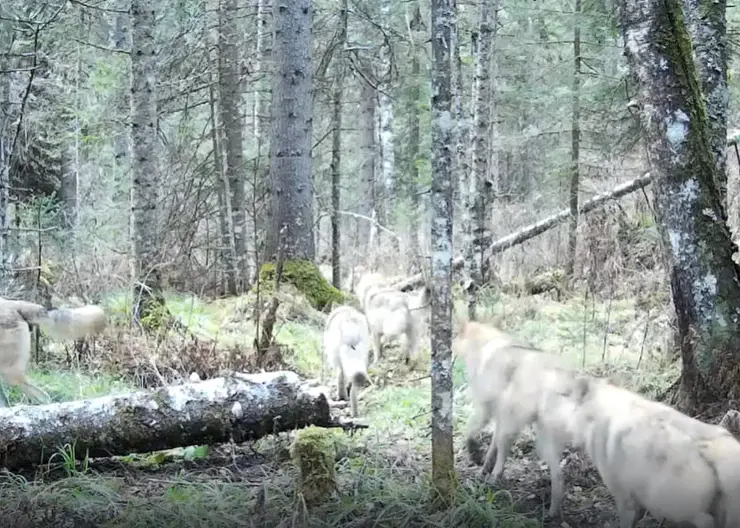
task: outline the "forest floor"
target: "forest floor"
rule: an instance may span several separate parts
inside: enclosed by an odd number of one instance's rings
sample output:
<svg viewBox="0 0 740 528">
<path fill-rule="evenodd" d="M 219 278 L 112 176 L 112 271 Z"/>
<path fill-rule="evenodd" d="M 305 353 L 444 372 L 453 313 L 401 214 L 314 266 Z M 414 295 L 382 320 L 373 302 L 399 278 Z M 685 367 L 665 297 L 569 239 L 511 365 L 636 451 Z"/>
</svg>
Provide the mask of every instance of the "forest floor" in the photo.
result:
<svg viewBox="0 0 740 528">
<path fill-rule="evenodd" d="M 396 348 L 369 372 L 376 383 L 361 394 L 360 413 L 370 428 L 349 434 L 336 429 L 338 496 L 321 506 L 307 509 L 294 489 L 295 471 L 288 453 L 293 434 L 286 433 L 247 444 L 171 450 L 165 453 L 70 462 L 71 446 L 62 447 L 52 461 L 27 474 L 0 473 L 0 518 L 22 527 L 51 526 L 161 527 L 300 526 L 391 527 L 414 526 L 524 527 L 547 526 L 618 526 L 612 498 L 602 485 L 592 465 L 578 452 L 565 456 L 566 495 L 563 519 L 546 520 L 550 489 L 548 469 L 535 455 L 531 430 L 524 431 L 507 462 L 503 480 L 495 487 L 481 479 L 467 457 L 461 435 L 470 412 L 463 364 L 454 365 L 456 466 L 461 484 L 454 504 L 442 513 L 428 509 L 430 461 L 430 385 L 427 335 L 419 367 L 411 372 L 398 360 Z M 640 311 L 630 299 L 600 303 L 574 298 L 562 303 L 540 296 L 520 299 L 495 298 L 485 302 L 483 318 L 494 315 L 503 328 L 594 373 L 606 376 L 654 398 L 678 376 L 677 365 L 666 360 L 667 310 Z M 138 344 L 122 340 L 123 331 L 100 340 L 92 359 L 75 368 L 35 370 L 31 377 L 60 401 L 138 389 L 144 376 L 113 373 L 103 365 L 107 357 L 111 365 L 136 356 Z M 180 321 L 202 336 L 210 336 L 226 347 L 252 342 L 254 333 L 246 319 L 247 299 L 210 302 L 171 296 L 167 304 Z M 291 298 L 283 300 L 278 340 L 285 345 L 287 367 L 307 377 L 319 378 L 321 369 L 321 337 L 324 316 Z M 113 314 L 126 302 L 112 296 L 106 308 Z M 61 364 L 66 353 L 59 347 L 48 347 Z M 640 526 L 659 526 L 648 515 Z M 15 388 L 11 394 L 14 402 L 24 401 Z M 140 359 L 138 368 L 142 373 L 149 358 Z M 335 390 L 333 377 L 327 383 Z"/>
</svg>

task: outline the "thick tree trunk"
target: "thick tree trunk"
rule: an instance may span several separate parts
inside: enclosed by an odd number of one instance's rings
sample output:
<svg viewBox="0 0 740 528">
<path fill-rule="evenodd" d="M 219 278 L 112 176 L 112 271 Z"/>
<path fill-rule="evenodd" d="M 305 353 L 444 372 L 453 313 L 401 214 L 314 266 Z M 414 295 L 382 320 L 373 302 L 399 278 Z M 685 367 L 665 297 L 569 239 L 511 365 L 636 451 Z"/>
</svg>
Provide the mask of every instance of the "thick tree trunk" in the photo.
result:
<svg viewBox="0 0 740 528">
<path fill-rule="evenodd" d="M 238 29 L 236 20 L 238 4 L 237 0 L 219 0 L 218 64 L 221 122 L 225 139 L 225 173 L 228 180 L 228 188 L 229 192 L 226 196 L 230 203 L 231 220 L 230 224 L 233 229 L 233 236 L 237 276 L 237 294 L 248 288 L 249 273 L 247 264 L 246 243 L 247 234 L 245 208 L 245 173 L 242 132 L 243 122 L 239 105 L 241 94 L 241 80 Z"/>
<path fill-rule="evenodd" d="M 684 0 L 683 4 L 688 28 L 692 38 L 693 51 L 697 60 L 702 88 L 706 101 L 708 119 L 711 132 L 710 142 L 717 166 L 721 192 L 726 200 L 726 174 L 725 169 L 727 154 L 725 139 L 727 132 L 727 118 L 729 95 L 727 84 L 727 37 L 726 16 L 727 0 L 713 0 L 709 2 L 698 0 Z"/>
<path fill-rule="evenodd" d="M 569 224 L 568 243 L 568 252 L 566 264 L 566 273 L 569 277 L 573 275 L 575 266 L 577 243 L 578 213 L 578 204 L 580 180 L 580 115 L 581 111 L 580 94 L 581 54 L 580 22 L 581 0 L 575 0 L 574 19 L 574 39 L 573 43 L 574 63 L 574 69 L 572 85 L 572 105 L 571 150 L 571 173 L 569 193 L 569 200 L 571 216 Z"/>
<path fill-rule="evenodd" d="M 333 425 L 325 389 L 309 387 L 291 371 L 245 374 L 166 387 L 152 392 L 146 391 L 86 400 L 40 405 L 16 406 L 0 410 L 0 417 L 4 425 L 0 433 L 0 463 L 10 470 L 46 463 L 61 445 L 74 444 L 76 456 L 104 457 L 146 452 L 190 445 L 245 441 L 310 425 L 325 426 Z"/>
<path fill-rule="evenodd" d="M 161 275 L 157 265 L 159 261 L 159 184 L 157 160 L 157 152 L 156 65 L 156 53 L 154 36 L 155 6 L 151 0 L 132 0 L 131 109 L 133 156 L 131 205 L 132 223 L 132 248 L 134 283 L 133 310 L 134 318 L 143 321 L 165 302 L 161 294 Z"/>
<path fill-rule="evenodd" d="M 411 105 L 408 115 L 408 120 L 407 185 L 410 204 L 409 245 L 407 257 L 408 264 L 407 269 L 408 273 L 415 273 L 420 272 L 420 265 L 419 258 L 421 251 L 419 239 L 419 207 L 420 203 L 418 186 L 420 174 L 418 162 L 421 138 L 420 133 L 420 85 L 422 81 L 420 77 L 420 54 L 423 49 L 417 42 L 417 36 L 424 29 L 418 0 L 414 5 L 412 18 L 410 22 L 410 32 L 413 40 L 411 44 L 411 64 L 410 95 Z"/>
<path fill-rule="evenodd" d="M 266 250 L 268 258 L 275 258 L 281 240 L 285 241 L 285 260 L 304 259 L 313 260 L 315 255 L 312 176 L 311 163 L 313 99 L 312 92 L 313 75 L 311 54 L 312 38 L 312 0 L 297 0 L 293 2 L 278 4 L 273 11 L 275 26 L 273 91 L 270 177 L 272 188 L 272 227 L 269 231 Z"/>
<path fill-rule="evenodd" d="M 683 364 L 678 405 L 687 410 L 699 404 L 740 397 L 740 363 L 737 352 L 740 348 L 740 332 L 736 321 L 740 312 L 740 270 L 731 257 L 736 249 L 728 227 L 721 183 L 724 179 L 714 154 L 717 130 L 711 126 L 698 71 L 692 55 L 691 40 L 684 16 L 681 0 L 648 1 L 628 0 L 622 8 L 622 23 L 625 33 L 626 53 L 638 81 L 649 160 L 653 170 L 656 213 L 671 261 L 671 287 L 678 320 Z"/>
<path fill-rule="evenodd" d="M 452 305 L 451 295 L 453 211 L 452 194 L 452 162 L 454 154 L 453 113 L 451 88 L 452 58 L 450 47 L 452 29 L 455 25 L 455 0 L 432 0 L 432 198 L 433 218 L 431 227 L 432 253 L 431 280 L 432 285 L 431 334 L 432 347 L 431 356 L 431 374 L 432 478 L 435 489 L 441 498 L 448 503 L 454 495 L 453 407 L 451 351 L 452 332 L 451 327 Z"/>
</svg>

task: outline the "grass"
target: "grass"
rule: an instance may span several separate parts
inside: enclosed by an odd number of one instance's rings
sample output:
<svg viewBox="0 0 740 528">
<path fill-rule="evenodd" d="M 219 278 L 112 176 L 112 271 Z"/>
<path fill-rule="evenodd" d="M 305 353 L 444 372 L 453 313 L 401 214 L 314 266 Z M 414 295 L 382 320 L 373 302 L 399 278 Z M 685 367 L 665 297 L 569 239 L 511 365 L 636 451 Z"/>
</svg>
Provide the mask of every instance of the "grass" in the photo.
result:
<svg viewBox="0 0 740 528">
<path fill-rule="evenodd" d="M 547 500 L 537 494 L 548 474 L 534 461 L 522 471 L 529 484 L 509 486 L 513 493 L 493 489 L 478 479 L 467 465 L 461 434 L 471 410 L 465 392 L 465 371 L 461 362 L 454 366 L 456 451 L 460 484 L 454 503 L 442 512 L 429 509 L 430 410 L 428 358 L 416 372 L 410 372 L 392 355 L 370 371 L 377 384 L 363 392 L 360 410 L 370 429 L 350 435 L 333 430 L 338 452 L 336 465 L 340 494 L 327 503 L 307 510 L 293 487 L 294 470 L 286 454 L 292 438 L 288 435 L 262 439 L 252 445 L 213 448 L 230 454 L 220 462 L 184 463 L 185 450 L 174 450 L 174 457 L 121 457 L 114 471 L 98 469 L 95 463 L 76 466 L 63 457 L 72 448 L 61 449 L 57 461 L 65 464 L 65 478 L 59 479 L 40 469 L 36 479 L 29 481 L 17 475 L 5 474 L 0 481 L 0 514 L 23 520 L 30 526 L 56 524 L 120 527 L 231 526 L 251 525 L 284 526 L 295 524 L 307 526 L 482 526 L 518 527 L 541 526 L 540 517 Z M 504 329 L 563 357 L 574 365 L 613 376 L 641 391 L 654 395 L 676 377 L 676 367 L 661 359 L 664 320 L 638 312 L 631 301 L 585 303 L 577 299 L 559 303 L 545 298 L 517 299 L 488 295 L 481 306 L 483 319 L 494 316 Z M 249 319 L 250 297 L 210 302 L 182 295 L 167 295 L 169 311 L 198 335 L 217 339 L 224 345 L 251 343 L 255 330 Z M 318 378 L 321 368 L 322 316 L 287 292 L 282 302 L 277 341 L 289 348 L 287 363 L 304 376 Z M 34 370 L 30 376 L 59 401 L 93 397 L 136 389 L 136 382 L 99 372 Z M 115 316 L 125 314 L 127 300 L 122 292 L 106 298 L 106 309 Z M 23 401 L 15 389 L 11 395 L 14 401 Z M 456 310 L 464 309 L 464 301 L 456 301 Z"/>
</svg>

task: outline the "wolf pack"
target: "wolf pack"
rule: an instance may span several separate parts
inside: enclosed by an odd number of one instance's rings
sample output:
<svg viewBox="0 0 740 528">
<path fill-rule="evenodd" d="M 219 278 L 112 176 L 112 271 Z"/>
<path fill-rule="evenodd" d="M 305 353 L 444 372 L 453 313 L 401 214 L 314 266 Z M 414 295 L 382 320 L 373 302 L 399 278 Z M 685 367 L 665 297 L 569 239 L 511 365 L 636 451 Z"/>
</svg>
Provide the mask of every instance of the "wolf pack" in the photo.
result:
<svg viewBox="0 0 740 528">
<path fill-rule="evenodd" d="M 621 528 L 634 528 L 646 513 L 679 525 L 700 528 L 740 528 L 740 442 L 725 428 L 697 420 L 665 404 L 650 399 L 610 382 L 570 368 L 559 356 L 548 353 L 483 322 L 462 319 L 456 324 L 452 347 L 453 356 L 465 362 L 472 413 L 465 432 L 466 449 L 472 462 L 481 466 L 480 475 L 495 483 L 503 474 L 506 459 L 516 439 L 528 425 L 534 428 L 536 454 L 548 465 L 551 483 L 549 517 L 561 516 L 566 484 L 560 462 L 567 446 L 586 454 L 614 498 Z M 368 363 L 377 361 L 387 340 L 400 337 L 405 363 L 412 366 L 417 358 L 421 320 L 412 313 L 429 305 L 430 292 L 427 286 L 416 297 L 394 288 L 380 273 L 364 273 L 355 289 L 361 311 L 345 304 L 332 309 L 325 324 L 323 347 L 326 358 L 336 371 L 339 399 L 350 398 L 352 416 L 358 416 L 357 391 L 369 382 Z M 494 424 L 492 441 L 482 457 L 479 436 L 484 427 Z"/>
</svg>

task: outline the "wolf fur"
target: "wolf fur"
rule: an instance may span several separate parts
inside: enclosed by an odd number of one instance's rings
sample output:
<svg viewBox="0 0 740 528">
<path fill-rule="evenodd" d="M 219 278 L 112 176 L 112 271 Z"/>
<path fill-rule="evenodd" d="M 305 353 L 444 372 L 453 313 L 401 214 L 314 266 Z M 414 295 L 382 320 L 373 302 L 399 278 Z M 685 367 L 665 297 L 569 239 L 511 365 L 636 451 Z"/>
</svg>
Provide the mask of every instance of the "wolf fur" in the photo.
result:
<svg viewBox="0 0 740 528">
<path fill-rule="evenodd" d="M 358 417 L 357 391 L 368 382 L 367 368 L 370 338 L 366 318 L 361 312 L 349 306 L 344 305 L 334 309 L 327 318 L 323 339 L 323 346 L 325 355 L 337 374 L 338 395 L 341 400 L 347 400 L 347 391 L 349 387 L 351 407 L 353 417 Z"/>
<path fill-rule="evenodd" d="M 27 378 L 27 370 L 30 359 L 31 345 L 29 323 L 38 325 L 53 338 L 58 340 L 69 339 L 77 339 L 100 332 L 106 326 L 105 315 L 101 307 L 90 305 L 78 308 L 58 309 L 47 309 L 40 305 L 24 301 L 11 300 L 0 298 L 0 376 L 8 385 L 19 386 L 26 395 L 40 402 L 49 401 L 49 396 L 41 389 L 32 384 Z M 8 407 L 9 403 L 4 391 L 0 388 L 0 407 Z"/>
<path fill-rule="evenodd" d="M 460 321 L 453 345 L 453 354 L 465 361 L 469 384 L 469 392 L 473 407 L 473 414 L 467 426 L 466 437 L 467 449 L 474 462 L 481 464 L 478 439 L 481 429 L 494 420 L 495 424 L 493 439 L 486 453 L 481 472 L 482 477 L 491 472 L 494 482 L 502 475 L 506 458 L 514 442 L 524 427 L 533 423 L 536 436 L 536 451 L 549 467 L 551 482 L 551 500 L 548 514 L 553 517 L 560 512 L 564 493 L 564 480 L 560 465 L 563 450 L 572 440 L 567 414 L 550 403 L 547 414 L 542 413 L 543 407 L 553 394 L 571 394 L 581 383 L 576 373 L 564 367 L 557 358 L 534 348 L 528 343 L 517 339 L 491 326 L 472 321 Z"/>
<path fill-rule="evenodd" d="M 699 528 L 740 528 L 740 443 L 724 428 L 696 420 L 664 404 L 646 399 L 626 389 L 614 386 L 604 380 L 593 379 L 586 382 L 585 389 L 577 396 L 571 395 L 551 404 L 571 417 L 571 429 L 576 445 L 584 450 L 592 459 L 607 487 L 614 496 L 620 520 L 620 528 L 634 528 L 647 510 L 655 517 L 678 523 L 686 523 Z"/>
<path fill-rule="evenodd" d="M 418 346 L 418 322 L 409 307 L 409 299 L 406 294 L 388 285 L 384 276 L 378 273 L 366 273 L 360 280 L 355 291 L 368 322 L 373 344 L 373 363 L 382 357 L 383 340 L 392 338 L 401 337 L 403 341 L 404 358 L 407 365 L 411 363 L 412 358 L 415 359 Z"/>
</svg>

